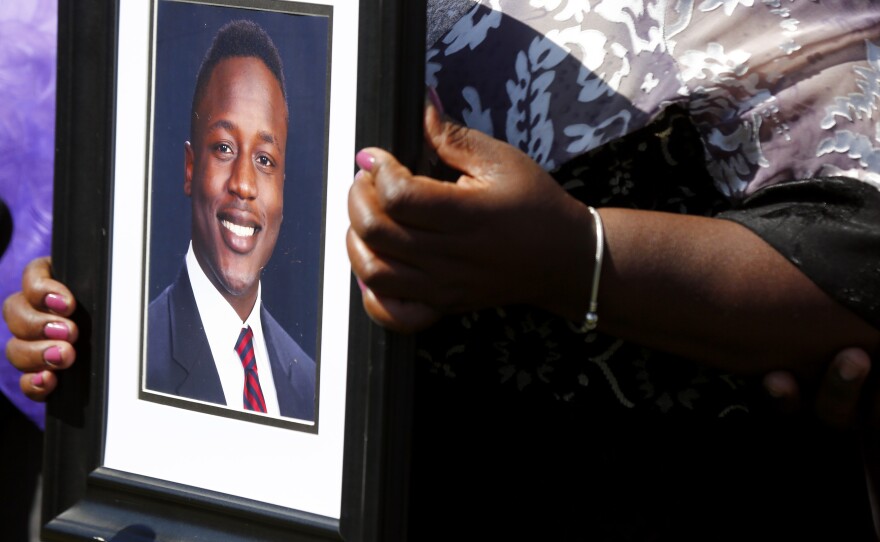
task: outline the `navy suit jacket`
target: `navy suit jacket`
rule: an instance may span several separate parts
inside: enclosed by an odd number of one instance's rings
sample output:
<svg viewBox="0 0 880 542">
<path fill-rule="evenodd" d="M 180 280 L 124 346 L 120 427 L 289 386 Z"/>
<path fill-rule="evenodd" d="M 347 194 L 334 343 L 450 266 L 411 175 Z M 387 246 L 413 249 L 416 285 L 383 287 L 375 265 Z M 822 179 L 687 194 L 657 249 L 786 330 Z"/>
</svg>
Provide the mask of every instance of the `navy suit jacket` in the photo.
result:
<svg viewBox="0 0 880 542">
<path fill-rule="evenodd" d="M 201 320 L 185 266 L 176 278 L 148 307 L 146 389 L 224 405 L 226 402 L 219 376 Z M 316 364 L 265 309 L 261 304 L 261 320 L 280 410 L 282 416 L 314 421 L 315 403 Z M 235 345 L 233 337 L 230 349 Z"/>
</svg>

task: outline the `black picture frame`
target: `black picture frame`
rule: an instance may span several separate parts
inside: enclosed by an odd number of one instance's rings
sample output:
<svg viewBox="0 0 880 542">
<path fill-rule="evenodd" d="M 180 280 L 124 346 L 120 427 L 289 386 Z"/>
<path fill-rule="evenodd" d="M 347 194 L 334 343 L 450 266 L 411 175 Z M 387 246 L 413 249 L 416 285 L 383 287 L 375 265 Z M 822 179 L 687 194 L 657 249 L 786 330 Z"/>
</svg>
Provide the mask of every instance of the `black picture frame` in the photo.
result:
<svg viewBox="0 0 880 542">
<path fill-rule="evenodd" d="M 405 540 L 413 347 L 410 339 L 387 332 L 372 324 L 360 308 L 360 291 L 351 279 L 350 310 L 340 518 L 334 518 L 104 467 L 103 449 L 107 424 L 109 304 L 112 275 L 110 251 L 112 237 L 116 90 L 118 68 L 119 0 L 77 0 L 58 3 L 58 72 L 53 243 L 53 273 L 73 291 L 78 303 L 74 318 L 80 327 L 76 364 L 59 375 L 59 386 L 47 404 L 40 536 L 45 540 L 133 541 L 164 540 L 265 541 L 282 540 L 368 542 Z M 421 148 L 421 115 L 423 103 L 425 0 L 351 0 L 351 9 L 358 4 L 358 50 L 356 148 L 374 144 L 391 150 L 406 164 L 416 164 Z M 273 0 L 247 0 L 248 7 L 270 6 Z"/>
</svg>

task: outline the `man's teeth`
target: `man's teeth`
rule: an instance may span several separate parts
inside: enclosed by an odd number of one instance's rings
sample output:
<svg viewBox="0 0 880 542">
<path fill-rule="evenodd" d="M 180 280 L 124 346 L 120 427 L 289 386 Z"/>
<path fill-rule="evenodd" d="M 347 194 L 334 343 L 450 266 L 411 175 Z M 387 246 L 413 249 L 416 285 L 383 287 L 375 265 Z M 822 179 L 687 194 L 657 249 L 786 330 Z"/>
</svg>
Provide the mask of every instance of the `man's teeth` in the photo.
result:
<svg viewBox="0 0 880 542">
<path fill-rule="evenodd" d="M 222 220 L 221 224 L 230 231 L 237 236 L 242 237 L 249 237 L 254 235 L 256 231 L 256 227 L 241 226 L 230 222 L 226 220 Z"/>
</svg>

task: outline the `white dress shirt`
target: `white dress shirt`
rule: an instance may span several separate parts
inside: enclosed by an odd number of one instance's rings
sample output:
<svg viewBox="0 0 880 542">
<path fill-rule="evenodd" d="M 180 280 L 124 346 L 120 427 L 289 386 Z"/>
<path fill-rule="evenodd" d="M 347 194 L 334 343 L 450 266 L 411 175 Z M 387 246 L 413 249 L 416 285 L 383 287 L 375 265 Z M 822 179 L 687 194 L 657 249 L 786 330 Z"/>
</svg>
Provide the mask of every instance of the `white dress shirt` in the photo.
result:
<svg viewBox="0 0 880 542">
<path fill-rule="evenodd" d="M 186 266 L 198 310 L 220 379 L 227 405 L 232 408 L 243 410 L 243 391 L 245 378 L 244 369 L 235 348 L 236 342 L 243 327 L 249 325 L 252 329 L 254 336 L 253 344 L 260 384 L 267 408 L 267 414 L 276 416 L 280 415 L 279 407 L 260 317 L 261 289 L 259 284 L 256 303 L 244 323 L 236 312 L 205 275 L 196 259 L 191 242 L 186 257 Z"/>
</svg>

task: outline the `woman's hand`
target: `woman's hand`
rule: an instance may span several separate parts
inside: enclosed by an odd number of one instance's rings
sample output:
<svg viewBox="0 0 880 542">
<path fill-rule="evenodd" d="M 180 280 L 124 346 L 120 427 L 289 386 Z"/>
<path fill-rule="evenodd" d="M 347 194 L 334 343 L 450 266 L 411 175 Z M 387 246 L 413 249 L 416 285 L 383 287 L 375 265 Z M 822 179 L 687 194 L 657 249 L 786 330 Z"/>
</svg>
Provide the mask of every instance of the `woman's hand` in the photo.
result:
<svg viewBox="0 0 880 542">
<path fill-rule="evenodd" d="M 836 431 L 847 432 L 855 431 L 859 433 L 866 476 L 866 484 L 872 511 L 876 536 L 880 541 L 880 390 L 877 386 L 876 377 L 869 379 L 872 369 L 872 362 L 867 352 L 858 348 L 848 348 L 839 352 L 828 365 L 814 398 L 804 398 L 797 380 L 791 373 L 780 371 L 769 372 L 764 379 L 765 389 L 779 404 L 781 410 L 788 413 L 794 413 L 811 410 L 824 425 Z"/>
<path fill-rule="evenodd" d="M 803 397 L 799 382 L 793 374 L 785 371 L 774 371 L 767 374 L 763 380 L 765 389 L 778 405 L 780 411 L 784 413 L 795 413 L 810 409 L 825 426 L 839 431 L 861 430 L 880 431 L 880 392 L 869 378 L 872 368 L 872 362 L 867 352 L 859 348 L 847 348 L 840 351 L 829 363 L 817 388 L 814 397 Z"/>
<path fill-rule="evenodd" d="M 31 261 L 22 272 L 22 290 L 8 297 L 3 304 L 3 317 L 14 337 L 6 344 L 6 355 L 10 362 L 23 373 L 19 383 L 25 395 L 36 401 L 42 401 L 58 385 L 54 371 L 68 368 L 75 361 L 75 351 L 73 346 L 78 336 L 78 327 L 69 318 L 75 308 L 75 298 L 65 286 L 51 277 L 51 258 L 43 257 Z"/>
<path fill-rule="evenodd" d="M 425 131 L 427 144 L 445 164 L 462 173 L 454 183 L 413 174 L 383 149 L 368 148 L 357 154 L 359 170 L 349 195 L 350 226 L 346 243 L 353 268 L 364 289 L 364 307 L 374 320 L 397 331 L 414 331 L 428 326 L 443 313 L 517 303 L 532 304 L 576 320 L 584 315 L 586 303 L 572 300 L 587 299 L 594 247 L 593 224 L 586 207 L 571 197 L 524 152 L 476 131 L 443 120 L 434 106 L 426 108 Z"/>
</svg>

